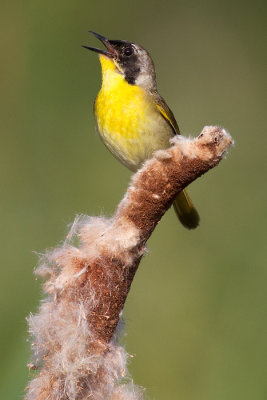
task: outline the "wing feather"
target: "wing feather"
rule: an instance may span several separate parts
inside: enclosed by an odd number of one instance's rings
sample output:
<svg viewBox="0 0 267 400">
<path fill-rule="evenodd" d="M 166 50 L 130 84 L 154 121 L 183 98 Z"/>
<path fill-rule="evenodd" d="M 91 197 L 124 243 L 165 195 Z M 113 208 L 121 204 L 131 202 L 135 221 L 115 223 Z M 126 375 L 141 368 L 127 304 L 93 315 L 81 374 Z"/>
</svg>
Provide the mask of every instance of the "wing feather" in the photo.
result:
<svg viewBox="0 0 267 400">
<path fill-rule="evenodd" d="M 178 125 L 176 120 L 171 110 L 168 106 L 164 99 L 156 92 L 152 92 L 152 96 L 154 101 L 157 108 L 160 112 L 161 114 L 170 125 L 172 128 L 174 132 L 174 134 L 178 134 L 180 133 Z"/>
</svg>

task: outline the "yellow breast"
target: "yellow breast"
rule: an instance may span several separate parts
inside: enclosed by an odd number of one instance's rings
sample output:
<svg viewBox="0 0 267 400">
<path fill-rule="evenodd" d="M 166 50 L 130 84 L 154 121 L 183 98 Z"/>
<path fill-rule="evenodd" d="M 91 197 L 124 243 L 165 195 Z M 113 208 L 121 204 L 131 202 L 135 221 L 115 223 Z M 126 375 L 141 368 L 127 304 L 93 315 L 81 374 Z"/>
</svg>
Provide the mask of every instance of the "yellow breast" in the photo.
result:
<svg viewBox="0 0 267 400">
<path fill-rule="evenodd" d="M 113 62 L 105 56 L 100 55 L 100 60 L 102 68 L 102 87 L 95 101 L 95 113 L 98 129 L 101 137 L 106 145 L 116 158 L 117 158 L 129 168 L 135 170 L 139 168 L 144 161 L 152 156 L 153 152 L 159 149 L 165 148 L 169 146 L 169 139 L 173 134 L 172 130 L 169 125 L 162 116 L 154 103 L 152 95 L 139 86 L 129 84 L 119 72 Z"/>
</svg>

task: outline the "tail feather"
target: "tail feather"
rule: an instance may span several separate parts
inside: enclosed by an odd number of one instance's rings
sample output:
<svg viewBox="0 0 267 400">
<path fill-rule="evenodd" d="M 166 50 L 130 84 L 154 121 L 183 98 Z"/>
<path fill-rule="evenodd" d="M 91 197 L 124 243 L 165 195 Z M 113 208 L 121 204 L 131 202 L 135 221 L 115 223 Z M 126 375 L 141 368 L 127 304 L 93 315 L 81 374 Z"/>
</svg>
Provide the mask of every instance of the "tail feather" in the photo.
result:
<svg viewBox="0 0 267 400">
<path fill-rule="evenodd" d="M 197 227 L 199 224 L 200 217 L 191 200 L 189 196 L 185 190 L 184 190 L 178 194 L 174 201 L 173 205 L 176 213 L 179 219 L 183 226 L 189 229 L 193 229 Z"/>
</svg>

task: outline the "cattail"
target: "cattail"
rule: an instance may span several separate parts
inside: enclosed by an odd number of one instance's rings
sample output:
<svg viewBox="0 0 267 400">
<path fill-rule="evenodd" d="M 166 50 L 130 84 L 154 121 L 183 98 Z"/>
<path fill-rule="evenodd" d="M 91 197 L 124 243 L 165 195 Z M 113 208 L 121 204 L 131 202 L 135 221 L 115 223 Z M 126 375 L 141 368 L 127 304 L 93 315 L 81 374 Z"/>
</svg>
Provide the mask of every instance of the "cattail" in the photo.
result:
<svg viewBox="0 0 267 400">
<path fill-rule="evenodd" d="M 205 127 L 200 135 L 195 139 L 187 139 L 179 135 L 172 140 L 173 146 L 166 150 L 157 152 L 133 177 L 125 196 L 119 205 L 115 214 L 112 218 L 80 216 L 76 218 L 62 246 L 46 253 L 41 259 L 35 274 L 45 279 L 43 287 L 45 294 L 38 313 L 29 317 L 29 324 L 32 341 L 33 354 L 30 368 L 39 370 L 27 388 L 26 400 L 86 400 L 143 400 L 143 388 L 134 385 L 127 369 L 128 354 L 118 341 L 123 329 L 121 315 L 128 292 L 141 259 L 146 250 L 146 243 L 153 230 L 178 193 L 192 181 L 218 164 L 232 143 L 232 139 L 226 131 L 217 127 Z"/>
</svg>

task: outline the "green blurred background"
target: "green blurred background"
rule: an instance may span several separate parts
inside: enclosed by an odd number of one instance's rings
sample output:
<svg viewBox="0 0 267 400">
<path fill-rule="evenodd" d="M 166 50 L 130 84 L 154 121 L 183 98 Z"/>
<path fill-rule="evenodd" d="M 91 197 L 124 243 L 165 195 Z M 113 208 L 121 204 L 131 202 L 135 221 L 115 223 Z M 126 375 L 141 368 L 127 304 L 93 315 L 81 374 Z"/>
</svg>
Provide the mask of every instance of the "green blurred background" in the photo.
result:
<svg viewBox="0 0 267 400">
<path fill-rule="evenodd" d="M 114 39 L 127 39 L 141 44 L 149 50 L 156 64 L 159 90 L 176 115 L 182 133 L 197 135 L 205 124 L 220 124 L 230 131 L 236 142 L 227 159 L 191 186 L 190 192 L 201 214 L 201 226 L 195 231 L 189 232 L 179 225 L 172 209 L 164 217 L 148 243 L 149 253 L 142 261 L 125 308 L 127 350 L 134 356 L 129 367 L 135 382 L 146 387 L 148 398 L 158 400 L 246 400 L 267 398 L 267 335 L 266 194 L 266 102 L 264 105 L 266 61 L 264 39 L 266 19 L 266 1 L 207 1 L 187 0 L 83 1 L 26 1 L 1 4 L 1 144 L 0 148 L 1 216 L 1 258 L 0 295 L 1 321 L 0 342 L 1 348 L 0 399 L 22 399 L 29 374 L 26 366 L 29 356 L 25 316 L 36 311 L 41 297 L 41 282 L 34 280 L 33 269 L 37 262 L 36 252 L 42 252 L 63 240 L 68 225 L 78 213 L 111 215 L 124 193 L 131 174 L 109 154 L 94 131 L 93 102 L 101 83 L 99 63 L 96 55 L 82 49 L 81 44 L 98 45 L 97 41 L 86 32 L 90 29 Z"/>
</svg>

